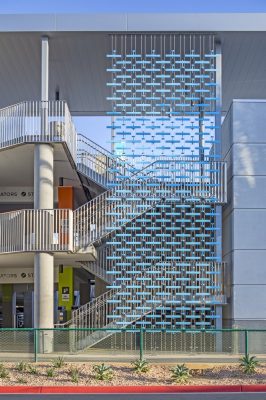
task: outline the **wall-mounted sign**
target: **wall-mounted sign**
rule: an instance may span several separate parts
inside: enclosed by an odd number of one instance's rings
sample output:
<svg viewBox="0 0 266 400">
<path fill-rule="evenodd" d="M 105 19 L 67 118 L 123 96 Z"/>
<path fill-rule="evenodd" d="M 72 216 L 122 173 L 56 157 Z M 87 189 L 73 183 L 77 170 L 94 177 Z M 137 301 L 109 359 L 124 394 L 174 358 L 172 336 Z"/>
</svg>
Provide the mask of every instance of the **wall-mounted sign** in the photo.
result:
<svg viewBox="0 0 266 400">
<path fill-rule="evenodd" d="M 0 202 L 3 203 L 15 203 L 19 202 L 22 203 L 29 202 L 33 202 L 34 200 L 34 196 L 33 187 L 0 187 Z"/>
<path fill-rule="evenodd" d="M 65 301 L 69 301 L 70 297 L 70 288 L 68 287 L 62 287 L 62 300 Z"/>
<path fill-rule="evenodd" d="M 34 269 L 32 268 L 1 268 L 0 266 L 0 284 L 8 284 L 29 283 L 33 283 L 34 281 Z M 55 267 L 54 271 L 54 276 L 55 282 L 58 282 L 58 267 Z"/>
<path fill-rule="evenodd" d="M 33 203 L 34 201 L 34 194 L 33 187 L 25 187 L 21 186 L 23 187 L 0 187 L 0 203 Z M 58 199 L 58 193 L 57 188 L 54 188 L 54 200 L 57 201 Z"/>
</svg>

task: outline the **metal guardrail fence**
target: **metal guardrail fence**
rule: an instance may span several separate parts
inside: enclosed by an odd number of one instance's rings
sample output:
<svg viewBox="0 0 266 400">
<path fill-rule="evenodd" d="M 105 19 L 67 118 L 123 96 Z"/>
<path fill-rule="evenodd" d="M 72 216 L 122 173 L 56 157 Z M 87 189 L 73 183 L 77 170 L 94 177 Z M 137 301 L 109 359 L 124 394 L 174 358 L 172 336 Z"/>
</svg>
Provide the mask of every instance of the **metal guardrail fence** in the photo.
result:
<svg viewBox="0 0 266 400">
<path fill-rule="evenodd" d="M 77 329 L 73 328 L 63 329 L 43 329 L 25 328 L 21 329 L 3 328 L 0 331 L 0 360 L 12 360 L 29 359 L 37 361 L 62 356 L 70 360 L 103 360 L 107 359 L 129 361 L 133 358 L 148 359 L 163 362 L 174 362 L 186 359 L 191 361 L 212 362 L 238 361 L 239 357 L 248 354 L 254 354 L 261 359 L 266 359 L 266 330 L 227 329 L 215 330 L 152 330 L 140 328 L 130 329 Z M 101 331 L 108 332 L 108 336 L 104 334 L 104 338 L 94 346 L 80 351 L 78 347 L 79 340 L 85 331 L 93 333 Z"/>
<path fill-rule="evenodd" d="M 138 169 L 124 160 L 114 155 L 107 150 L 90 139 L 81 134 L 77 134 L 77 169 L 82 173 L 86 175 L 99 184 L 105 187 L 110 187 L 114 186 L 119 182 L 124 180 L 130 177 L 138 171 Z"/>
<path fill-rule="evenodd" d="M 77 134 L 66 101 L 26 101 L 0 109 L 0 148 L 3 148 L 16 145 L 23 143 L 39 143 L 62 142 L 66 143 L 73 158 L 76 162 L 77 144 Z"/>
<path fill-rule="evenodd" d="M 28 209 L 8 212 L 0 214 L 0 253 L 10 253 L 26 251 L 26 252 L 45 251 L 73 251 L 73 215 L 72 210 L 65 209 L 41 210 Z"/>
</svg>

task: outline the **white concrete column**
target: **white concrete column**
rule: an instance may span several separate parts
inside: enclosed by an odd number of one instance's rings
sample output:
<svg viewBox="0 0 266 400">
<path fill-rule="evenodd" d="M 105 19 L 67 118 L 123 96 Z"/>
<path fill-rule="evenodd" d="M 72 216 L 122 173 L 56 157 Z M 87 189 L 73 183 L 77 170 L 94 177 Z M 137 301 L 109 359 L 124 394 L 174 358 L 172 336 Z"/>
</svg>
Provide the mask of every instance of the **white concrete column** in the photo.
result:
<svg viewBox="0 0 266 400">
<path fill-rule="evenodd" d="M 34 209 L 53 209 L 54 207 L 53 200 L 54 202 L 54 155 L 53 146 L 49 144 L 35 144 L 34 149 Z"/>
<path fill-rule="evenodd" d="M 34 262 L 35 261 L 34 302 L 34 322 L 35 327 L 42 328 L 52 328 L 54 323 L 54 264 L 53 255 L 48 253 L 36 253 Z"/>
<path fill-rule="evenodd" d="M 54 323 L 54 258 L 52 254 L 48 253 L 36 253 L 34 263 L 34 273 L 35 277 L 34 282 L 34 326 L 40 328 L 52 328 Z M 34 151 L 34 205 L 35 209 L 53 209 L 53 179 L 54 181 L 53 170 L 54 161 L 53 148 L 50 144 L 36 144 Z M 53 217 L 53 213 L 51 213 L 51 220 Z"/>
<path fill-rule="evenodd" d="M 37 328 L 52 328 L 54 325 L 54 258 L 52 253 L 35 253 L 34 264 L 34 326 Z M 36 144 L 34 147 L 34 209 L 53 209 L 54 192 L 54 154 L 53 147 L 50 143 L 44 144 Z M 41 101 L 48 101 L 48 78 L 49 52 L 48 37 L 43 37 L 41 43 L 41 53 L 42 57 L 41 64 L 42 69 L 41 74 Z M 47 352 L 52 351 L 52 334 L 43 335 L 43 351 Z M 45 128 L 47 125 L 47 113 L 42 111 L 41 119 L 42 135 L 46 135 Z M 54 214 L 51 211 L 51 220 Z M 48 107 L 44 105 L 44 110 Z"/>
<path fill-rule="evenodd" d="M 49 42 L 48 37 L 42 37 L 41 44 L 41 100 L 44 101 L 48 101 L 49 97 Z"/>
</svg>

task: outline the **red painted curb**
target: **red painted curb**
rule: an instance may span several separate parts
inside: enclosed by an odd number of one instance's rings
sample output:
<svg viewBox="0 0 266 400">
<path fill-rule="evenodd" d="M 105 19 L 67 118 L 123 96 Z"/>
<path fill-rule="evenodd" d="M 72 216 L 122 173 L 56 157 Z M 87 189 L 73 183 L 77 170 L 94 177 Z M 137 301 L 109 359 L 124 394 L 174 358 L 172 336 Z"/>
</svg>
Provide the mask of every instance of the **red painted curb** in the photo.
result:
<svg viewBox="0 0 266 400">
<path fill-rule="evenodd" d="M 240 385 L 216 385 L 196 386 L 192 386 L 123 386 L 119 387 L 111 386 L 91 386 L 86 387 L 64 386 L 65 387 L 55 386 L 46 387 L 38 386 L 34 387 L 30 386 L 12 386 L 0 387 L 0 393 L 13 393 L 20 394 L 25 393 L 29 394 L 42 393 L 48 394 L 49 393 L 56 393 L 60 394 L 69 393 L 90 393 L 94 394 L 99 393 L 109 394 L 114 393 L 116 394 L 121 393 L 183 393 L 210 392 L 239 392 L 243 391 L 243 387 Z M 249 385 L 247 389 L 253 388 L 253 390 L 246 390 L 249 391 L 266 391 L 266 385 Z M 254 390 L 255 387 L 258 390 Z"/>
<path fill-rule="evenodd" d="M 256 385 L 242 385 L 242 392 L 266 392 L 266 384 L 258 384 Z"/>
</svg>

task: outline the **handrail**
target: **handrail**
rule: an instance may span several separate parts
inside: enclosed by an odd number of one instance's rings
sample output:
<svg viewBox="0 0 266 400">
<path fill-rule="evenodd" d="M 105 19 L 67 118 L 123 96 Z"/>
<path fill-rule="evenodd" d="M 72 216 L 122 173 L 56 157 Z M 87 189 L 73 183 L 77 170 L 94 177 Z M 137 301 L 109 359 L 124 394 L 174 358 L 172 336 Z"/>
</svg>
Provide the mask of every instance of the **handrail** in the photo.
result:
<svg viewBox="0 0 266 400">
<path fill-rule="evenodd" d="M 113 284 L 116 288 L 111 289 L 90 302 L 73 311 L 71 320 L 59 326 L 75 326 L 77 329 L 86 327 L 87 328 L 107 328 L 110 324 L 114 327 L 125 327 L 133 323 L 160 306 L 163 300 L 169 305 L 173 299 L 180 299 L 182 289 L 178 290 L 171 298 L 167 294 L 164 300 L 163 296 L 158 297 L 159 303 L 153 304 L 149 303 L 149 299 L 146 299 L 142 305 L 146 310 L 140 313 L 139 309 L 134 317 L 134 314 L 136 305 L 132 304 L 131 315 L 122 316 L 119 310 L 119 322 L 113 318 L 112 313 L 116 311 L 116 305 L 120 302 L 119 298 L 123 297 L 122 295 L 121 288 L 117 288 L 122 284 L 114 280 Z M 222 282 L 223 278 L 223 271 L 225 266 L 225 262 L 211 262 L 205 266 L 204 270 L 199 269 L 199 278 L 205 278 L 211 274 L 212 274 L 212 281 L 213 289 L 210 289 L 207 296 L 204 292 L 201 296 L 205 298 L 206 303 L 221 304 L 225 304 L 225 299 Z M 186 296 L 186 301 L 193 299 L 192 293 L 190 296 Z M 156 295 L 153 299 L 157 299 Z M 200 292 L 196 294 L 200 295 Z"/>
<path fill-rule="evenodd" d="M 75 162 L 76 160 L 77 134 L 66 101 L 59 101 L 26 101 L 0 109 L 0 148 L 4 148 L 24 143 L 38 143 L 65 142 Z"/>
<path fill-rule="evenodd" d="M 156 205 L 160 201 L 170 199 L 178 202 L 190 199 L 195 201 L 199 200 L 212 203 L 222 203 L 226 201 L 226 191 L 223 184 L 221 188 L 221 180 L 225 179 L 226 170 L 224 162 L 214 161 L 209 161 L 163 160 L 159 160 L 152 163 L 134 175 L 130 178 L 124 180 L 113 188 L 103 193 L 74 211 L 74 224 L 76 243 L 77 248 L 81 248 L 95 242 L 105 236 L 131 221 Z"/>
<path fill-rule="evenodd" d="M 66 209 L 48 209 L 46 210 L 30 209 L 13 211 L 0 214 L 0 253 L 28 252 L 45 251 L 60 252 L 73 251 L 73 214 L 72 210 Z"/>
<path fill-rule="evenodd" d="M 125 161 L 120 158 L 115 156 L 110 152 L 83 135 L 79 133 L 78 138 L 77 167 L 80 172 L 88 176 L 97 183 L 105 187 L 116 184 L 120 180 L 125 178 L 125 176 L 131 176 L 133 173 L 138 171 L 134 166 Z"/>
</svg>

